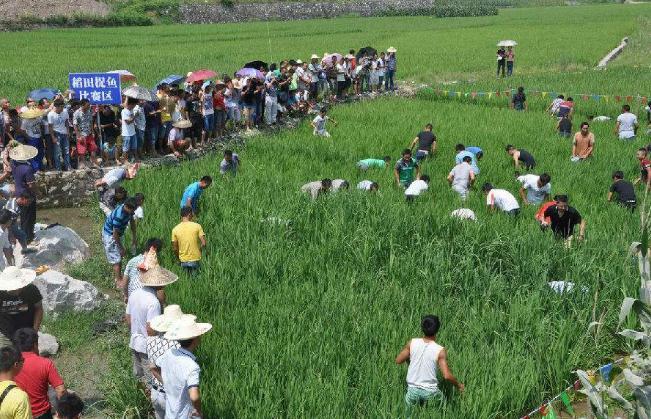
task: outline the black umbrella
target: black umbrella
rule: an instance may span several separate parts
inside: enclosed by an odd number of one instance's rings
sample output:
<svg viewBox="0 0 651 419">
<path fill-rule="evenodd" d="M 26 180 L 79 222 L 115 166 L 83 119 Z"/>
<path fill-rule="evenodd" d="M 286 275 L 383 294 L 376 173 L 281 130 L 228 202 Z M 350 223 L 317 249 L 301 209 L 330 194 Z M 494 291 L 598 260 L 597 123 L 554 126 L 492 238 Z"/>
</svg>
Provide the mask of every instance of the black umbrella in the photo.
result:
<svg viewBox="0 0 651 419">
<path fill-rule="evenodd" d="M 252 68 L 258 70 L 262 67 L 264 67 L 266 69 L 268 68 L 268 64 L 265 62 L 258 60 L 256 60 L 245 64 L 243 67 L 244 68 Z"/>
<path fill-rule="evenodd" d="M 371 57 L 375 54 L 377 54 L 377 50 L 369 46 L 362 48 L 357 52 L 356 56 L 357 60 L 365 56 L 370 57 Z"/>
</svg>

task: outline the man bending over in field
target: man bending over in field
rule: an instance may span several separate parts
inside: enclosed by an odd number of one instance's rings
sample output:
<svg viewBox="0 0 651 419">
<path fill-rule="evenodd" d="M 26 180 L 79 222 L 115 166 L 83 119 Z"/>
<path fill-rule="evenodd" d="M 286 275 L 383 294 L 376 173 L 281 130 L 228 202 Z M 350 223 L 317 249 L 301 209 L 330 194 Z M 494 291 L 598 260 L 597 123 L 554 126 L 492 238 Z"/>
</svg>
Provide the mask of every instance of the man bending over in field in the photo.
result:
<svg viewBox="0 0 651 419">
<path fill-rule="evenodd" d="M 386 156 L 381 159 L 369 158 L 358 161 L 356 165 L 357 165 L 358 169 L 363 170 L 361 171 L 366 171 L 371 168 L 375 168 L 384 169 L 389 164 L 391 160 L 391 156 Z"/>
<path fill-rule="evenodd" d="M 521 165 L 527 170 L 531 170 L 535 168 L 536 163 L 534 157 L 530 153 L 523 149 L 518 149 L 511 145 L 506 145 L 506 152 L 512 157 L 514 164 L 515 170 L 519 169 Z"/>
<path fill-rule="evenodd" d="M 183 194 L 180 206 L 181 208 L 188 207 L 192 208 L 194 214 L 196 215 L 198 210 L 198 202 L 201 195 L 205 189 L 209 187 L 212 183 L 212 178 L 207 175 L 202 177 L 199 181 L 191 184 L 186 188 Z"/>
<path fill-rule="evenodd" d="M 422 320 L 421 325 L 424 336 L 420 338 L 414 338 L 409 341 L 395 359 L 396 364 L 401 364 L 409 360 L 407 375 L 407 391 L 405 397 L 407 418 L 411 417 L 414 407 L 426 405 L 429 401 L 444 402 L 444 396 L 439 387 L 437 373 L 439 367 L 444 378 L 458 388 L 462 393 L 465 389 L 464 385 L 457 380 L 450 370 L 447 361 L 447 353 L 444 347 L 436 343 L 436 336 L 440 327 L 440 321 L 438 317 L 433 315 L 427 315 Z"/>
<path fill-rule="evenodd" d="M 576 209 L 568 205 L 568 199 L 567 195 L 558 195 L 554 197 L 556 203 L 545 210 L 544 217 L 550 219 L 548 224 L 546 220 L 541 223 L 543 227 L 550 225 L 555 237 L 565 240 L 565 244 L 568 248 L 571 244 L 575 226 L 579 224 L 579 241 L 584 238 L 586 224 L 579 213 Z"/>
<path fill-rule="evenodd" d="M 635 180 L 634 184 L 636 185 L 641 182 L 645 183 L 647 190 L 651 188 L 651 160 L 649 160 L 647 154 L 648 154 L 647 149 L 643 148 L 639 148 L 637 152 L 637 158 L 640 163 L 640 177 Z"/>
<path fill-rule="evenodd" d="M 311 182 L 306 184 L 301 187 L 301 192 L 309 194 L 313 200 L 319 198 L 317 197 L 330 191 L 332 187 L 332 179 L 325 178 L 324 180 Z"/>
</svg>

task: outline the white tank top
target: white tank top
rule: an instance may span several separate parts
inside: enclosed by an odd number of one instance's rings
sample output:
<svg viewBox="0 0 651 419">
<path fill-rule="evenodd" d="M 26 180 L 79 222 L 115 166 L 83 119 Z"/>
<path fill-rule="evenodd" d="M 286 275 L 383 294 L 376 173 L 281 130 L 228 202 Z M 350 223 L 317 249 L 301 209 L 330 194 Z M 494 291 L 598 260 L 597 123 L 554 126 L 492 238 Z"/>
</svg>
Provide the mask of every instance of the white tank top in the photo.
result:
<svg viewBox="0 0 651 419">
<path fill-rule="evenodd" d="M 411 340 L 410 347 L 410 361 L 407 374 L 407 383 L 408 387 L 414 387 L 435 392 L 438 388 L 437 369 L 437 363 L 440 352 L 445 348 L 432 341 L 425 341 L 421 338 L 416 338 Z"/>
</svg>

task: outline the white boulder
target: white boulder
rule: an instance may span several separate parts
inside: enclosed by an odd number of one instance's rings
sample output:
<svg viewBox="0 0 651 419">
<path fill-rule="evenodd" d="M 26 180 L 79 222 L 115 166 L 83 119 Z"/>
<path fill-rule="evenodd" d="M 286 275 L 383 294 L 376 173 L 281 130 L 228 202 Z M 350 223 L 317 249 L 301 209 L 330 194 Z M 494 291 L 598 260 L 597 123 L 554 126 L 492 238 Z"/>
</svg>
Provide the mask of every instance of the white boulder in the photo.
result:
<svg viewBox="0 0 651 419">
<path fill-rule="evenodd" d="M 52 335 L 40 332 L 38 332 L 38 342 L 39 354 L 46 357 L 56 355 L 59 349 L 59 345 L 55 337 Z"/>
<path fill-rule="evenodd" d="M 34 282 L 42 295 L 43 299 L 42 303 L 44 310 L 48 313 L 57 313 L 67 311 L 90 311 L 98 308 L 103 298 L 95 286 L 87 282 L 75 279 L 63 273 L 53 270 L 49 270 L 38 276 Z"/>
<path fill-rule="evenodd" d="M 19 245 L 16 246 L 15 253 L 16 266 L 34 269 L 42 265 L 47 265 L 52 268 L 57 269 L 62 269 L 65 264 L 74 264 L 79 263 L 86 259 L 90 256 L 90 249 L 87 243 L 73 230 L 64 226 L 56 226 L 49 228 L 35 231 L 35 239 L 38 243 L 33 253 L 21 254 Z"/>
</svg>

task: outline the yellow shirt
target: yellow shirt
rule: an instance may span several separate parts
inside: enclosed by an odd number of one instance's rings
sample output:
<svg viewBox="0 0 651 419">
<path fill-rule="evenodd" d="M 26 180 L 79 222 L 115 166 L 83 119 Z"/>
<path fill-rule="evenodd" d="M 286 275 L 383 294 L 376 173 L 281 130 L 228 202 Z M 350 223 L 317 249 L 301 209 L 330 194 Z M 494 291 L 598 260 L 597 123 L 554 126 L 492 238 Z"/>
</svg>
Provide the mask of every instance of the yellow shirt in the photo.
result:
<svg viewBox="0 0 651 419">
<path fill-rule="evenodd" d="M 163 95 L 159 94 L 158 96 L 159 100 L 159 108 L 161 111 L 161 122 L 164 123 L 168 122 L 172 120 L 171 115 L 170 107 L 173 102 L 171 98 L 167 95 Z"/>
<path fill-rule="evenodd" d="M 22 390 L 17 387 L 9 391 L 0 408 L 0 419 L 32 419 L 32 415 L 29 400 L 27 394 Z M 2 394 L 9 385 L 16 385 L 16 383 L 12 381 L 2 381 L 0 384 L 0 394 Z"/>
<path fill-rule="evenodd" d="M 189 221 L 181 221 L 172 231 L 172 242 L 178 243 L 179 253 L 179 260 L 182 262 L 192 262 L 201 260 L 201 246 L 200 237 L 205 236 L 202 226 L 197 223 Z"/>
</svg>

